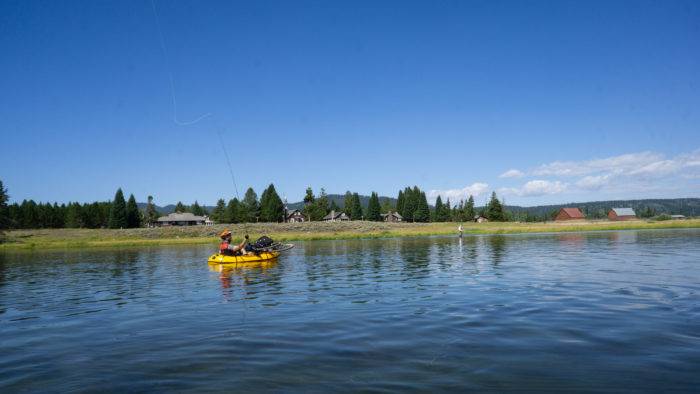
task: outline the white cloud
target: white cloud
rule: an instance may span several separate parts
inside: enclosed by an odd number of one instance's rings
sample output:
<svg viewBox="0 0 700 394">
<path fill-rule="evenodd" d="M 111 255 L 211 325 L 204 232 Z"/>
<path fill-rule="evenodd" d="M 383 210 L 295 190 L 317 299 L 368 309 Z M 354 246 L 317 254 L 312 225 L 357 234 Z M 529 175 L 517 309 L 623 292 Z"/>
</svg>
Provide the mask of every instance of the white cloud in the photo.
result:
<svg viewBox="0 0 700 394">
<path fill-rule="evenodd" d="M 629 172 L 629 175 L 661 176 L 671 174 L 679 169 L 684 165 L 680 162 L 675 160 L 661 160 L 646 165 L 633 171 Z"/>
<path fill-rule="evenodd" d="M 479 196 L 488 191 L 488 184 L 480 182 L 476 182 L 461 189 L 435 190 L 430 190 L 427 194 L 427 199 L 432 203 L 434 203 L 438 195 L 444 200 L 449 198 L 452 203 L 461 200 L 466 200 L 471 195 L 475 197 Z"/>
<path fill-rule="evenodd" d="M 515 169 L 510 169 L 499 176 L 499 178 L 519 178 L 524 176 L 525 175 L 522 171 Z"/>
<path fill-rule="evenodd" d="M 595 159 L 584 161 L 557 161 L 539 166 L 532 171 L 532 175 L 545 176 L 579 176 L 595 174 L 638 175 L 666 175 L 691 167 L 700 166 L 700 149 L 692 152 L 678 155 L 667 160 L 661 153 L 647 152 L 631 153 L 600 159 Z"/>
<path fill-rule="evenodd" d="M 595 159 L 584 161 L 557 161 L 539 166 L 532 171 L 533 175 L 544 176 L 579 176 L 593 174 L 602 172 L 615 173 L 628 173 L 643 167 L 663 160 L 663 156 L 657 153 L 649 152 L 640 152 L 599 159 Z"/>
<path fill-rule="evenodd" d="M 604 189 L 608 191 L 627 191 L 634 190 L 642 192 L 646 190 L 654 190 L 660 187 L 659 181 L 669 184 L 687 179 L 692 179 L 700 169 L 700 149 L 688 153 L 680 154 L 667 159 L 663 154 L 648 151 L 582 161 L 556 161 L 542 165 L 529 172 L 529 175 L 545 176 L 566 178 L 570 177 L 579 178 L 573 184 L 577 189 L 590 191 Z M 526 196 L 527 191 L 524 187 L 519 189 L 504 189 L 514 194 Z M 542 185 L 533 185 L 534 190 L 545 187 Z"/>
<path fill-rule="evenodd" d="M 567 190 L 568 185 L 559 181 L 535 180 L 526 182 L 521 188 L 503 188 L 498 191 L 503 194 L 512 194 L 525 197 L 532 196 L 540 196 L 550 194 L 556 194 L 561 193 Z"/>
<path fill-rule="evenodd" d="M 610 179 L 613 177 L 610 173 L 605 175 L 587 176 L 581 179 L 576 182 L 576 186 L 583 189 L 590 190 L 598 190 L 604 186 L 609 185 Z"/>
</svg>

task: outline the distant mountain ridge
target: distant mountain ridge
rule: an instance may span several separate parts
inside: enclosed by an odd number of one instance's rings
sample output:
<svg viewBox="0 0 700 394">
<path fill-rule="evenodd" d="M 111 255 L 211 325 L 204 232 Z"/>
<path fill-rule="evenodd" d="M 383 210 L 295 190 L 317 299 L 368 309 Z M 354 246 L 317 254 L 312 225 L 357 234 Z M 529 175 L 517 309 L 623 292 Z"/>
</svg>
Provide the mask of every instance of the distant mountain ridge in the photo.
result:
<svg viewBox="0 0 700 394">
<path fill-rule="evenodd" d="M 170 205 L 161 206 L 155 205 L 155 208 L 158 213 L 162 215 L 166 215 L 170 213 L 174 213 L 176 205 L 174 204 L 168 204 Z M 137 203 L 138 208 L 143 211 L 147 208 L 147 203 Z M 213 209 L 215 209 L 215 206 L 202 206 L 202 208 L 206 210 L 208 212 L 212 212 Z"/>
<path fill-rule="evenodd" d="M 344 206 L 345 194 L 328 194 L 327 196 L 329 204 L 333 201 L 342 209 Z M 384 205 L 387 200 L 392 206 L 396 206 L 397 199 L 392 197 L 380 196 L 379 199 L 380 205 Z M 292 210 L 296 209 L 300 210 L 304 208 L 304 204 L 303 200 L 298 202 L 290 203 L 288 205 L 288 209 Z M 366 209 L 368 207 L 370 196 L 363 195 L 359 195 L 361 206 Z"/>
</svg>

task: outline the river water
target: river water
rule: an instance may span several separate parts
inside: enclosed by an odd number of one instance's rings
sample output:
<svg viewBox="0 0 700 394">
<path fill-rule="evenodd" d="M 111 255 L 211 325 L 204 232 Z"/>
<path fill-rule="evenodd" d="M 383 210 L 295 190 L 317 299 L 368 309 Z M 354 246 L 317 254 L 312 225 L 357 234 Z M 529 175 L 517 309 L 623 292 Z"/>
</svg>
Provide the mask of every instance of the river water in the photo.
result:
<svg viewBox="0 0 700 394">
<path fill-rule="evenodd" d="M 211 246 L 53 252 L 6 252 L 0 255 L 0 391 L 211 391 L 340 392 L 364 390 L 392 391 L 505 390 L 545 391 L 696 391 L 700 385 L 700 230 L 671 230 L 560 234 L 419 238 L 302 242 L 275 263 L 244 269 L 221 269 L 206 265 Z"/>
</svg>

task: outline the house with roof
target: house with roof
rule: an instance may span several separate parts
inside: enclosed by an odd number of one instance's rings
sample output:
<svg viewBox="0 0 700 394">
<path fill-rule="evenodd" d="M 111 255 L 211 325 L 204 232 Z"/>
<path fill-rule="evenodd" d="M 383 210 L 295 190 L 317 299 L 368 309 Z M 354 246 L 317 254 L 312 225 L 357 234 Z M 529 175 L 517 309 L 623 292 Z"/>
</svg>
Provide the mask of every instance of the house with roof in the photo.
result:
<svg viewBox="0 0 700 394">
<path fill-rule="evenodd" d="M 616 221 L 620 221 L 633 220 L 637 219 L 636 214 L 632 208 L 612 208 L 608 213 L 609 220 Z"/>
<path fill-rule="evenodd" d="M 398 212 L 394 212 L 390 211 L 389 212 L 385 214 L 381 214 L 383 221 L 388 222 L 403 222 L 403 218 Z"/>
<path fill-rule="evenodd" d="M 303 214 L 300 210 L 296 209 L 295 210 L 289 211 L 286 212 L 286 222 L 296 223 L 305 221 L 305 218 Z"/>
<path fill-rule="evenodd" d="M 198 216 L 188 212 L 181 213 L 175 212 L 168 215 L 158 218 L 154 224 L 157 226 L 180 226 L 203 225 L 211 225 L 214 223 L 206 216 Z"/>
<path fill-rule="evenodd" d="M 477 223 L 483 223 L 488 222 L 488 218 L 485 217 L 485 216 L 478 214 L 480 215 L 475 215 L 473 221 Z"/>
<path fill-rule="evenodd" d="M 555 221 L 582 220 L 586 218 L 585 217 L 579 208 L 575 208 L 565 207 L 566 208 L 561 208 L 557 214 L 554 218 Z"/>
<path fill-rule="evenodd" d="M 343 212 L 337 212 L 333 209 L 329 214 L 322 218 L 323 221 L 348 221 L 351 219 Z"/>
</svg>

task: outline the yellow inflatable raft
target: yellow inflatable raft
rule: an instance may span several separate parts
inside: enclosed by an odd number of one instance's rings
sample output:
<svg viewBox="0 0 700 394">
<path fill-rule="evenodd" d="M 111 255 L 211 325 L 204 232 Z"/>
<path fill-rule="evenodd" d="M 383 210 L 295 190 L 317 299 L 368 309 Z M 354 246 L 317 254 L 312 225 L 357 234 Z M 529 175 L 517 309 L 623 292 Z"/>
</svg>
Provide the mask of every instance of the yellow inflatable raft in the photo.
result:
<svg viewBox="0 0 700 394">
<path fill-rule="evenodd" d="M 230 256 L 224 255 L 217 253 L 210 256 L 208 260 L 208 264 L 253 264 L 273 260 L 277 258 L 281 253 L 274 251 L 268 252 L 261 252 L 257 254 L 241 256 Z"/>
</svg>

